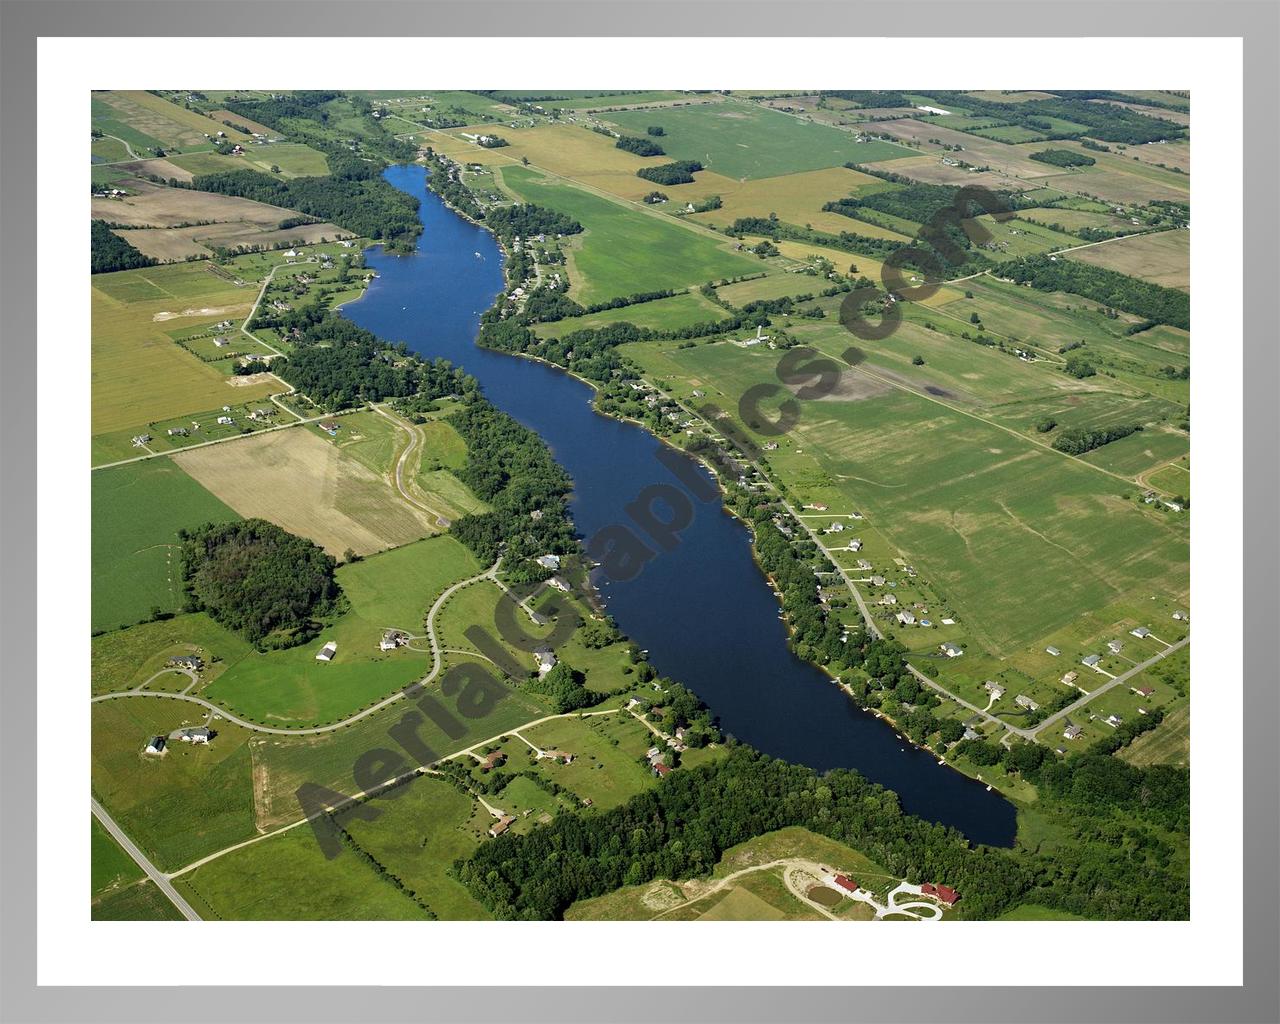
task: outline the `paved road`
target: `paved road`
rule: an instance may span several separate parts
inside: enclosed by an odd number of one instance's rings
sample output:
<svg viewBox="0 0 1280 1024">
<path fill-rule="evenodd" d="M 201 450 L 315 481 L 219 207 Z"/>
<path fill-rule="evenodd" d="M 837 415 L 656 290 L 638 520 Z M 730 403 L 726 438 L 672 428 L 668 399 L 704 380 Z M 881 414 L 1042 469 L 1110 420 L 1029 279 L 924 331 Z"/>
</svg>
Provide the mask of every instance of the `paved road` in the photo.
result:
<svg viewBox="0 0 1280 1024">
<path fill-rule="evenodd" d="M 129 838 L 99 803 L 91 797 L 91 811 L 94 816 L 183 915 L 187 920 L 198 921 L 203 920 L 199 915 L 175 889 L 167 876 L 154 866 Z"/>
<path fill-rule="evenodd" d="M 409 442 L 397 460 L 394 469 L 394 485 L 402 497 L 410 504 L 435 517 L 436 525 L 448 527 L 449 519 L 440 512 L 413 496 L 406 487 L 404 481 L 404 471 L 409 459 L 418 447 L 422 439 L 419 431 L 377 404 L 371 404 L 371 408 L 390 420 L 409 436 Z"/>
<path fill-rule="evenodd" d="M 398 691 L 381 701 L 341 721 L 322 726 L 286 728 L 267 726 L 245 720 L 203 698 L 185 694 L 129 690 L 102 694 L 91 698 L 91 703 L 123 697 L 179 700 L 198 705 L 219 715 L 227 721 L 252 731 L 274 735 L 295 736 L 316 735 L 331 732 L 360 720 L 404 698 L 404 691 Z M 432 668 L 416 685 L 425 686 L 434 679 L 442 667 L 441 650 L 435 630 L 434 619 L 443 604 L 458 590 L 483 579 L 495 579 L 501 561 L 500 557 L 489 570 L 454 584 L 443 592 L 432 605 L 426 620 L 427 635 L 433 662 Z"/>
</svg>

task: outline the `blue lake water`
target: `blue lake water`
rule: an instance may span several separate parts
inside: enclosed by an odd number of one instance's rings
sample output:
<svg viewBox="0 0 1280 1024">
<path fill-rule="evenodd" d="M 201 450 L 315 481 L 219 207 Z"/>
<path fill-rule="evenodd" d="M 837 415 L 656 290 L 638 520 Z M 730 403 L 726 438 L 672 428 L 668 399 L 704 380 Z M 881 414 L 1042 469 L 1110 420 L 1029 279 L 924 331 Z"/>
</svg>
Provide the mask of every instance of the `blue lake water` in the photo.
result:
<svg viewBox="0 0 1280 1024">
<path fill-rule="evenodd" d="M 822 770 L 849 767 L 896 792 L 907 812 L 955 827 L 976 842 L 1010 846 L 1015 834 L 1015 810 L 1008 801 L 907 743 L 887 725 L 854 705 L 822 672 L 791 654 L 775 597 L 753 559 L 747 529 L 725 512 L 718 498 L 707 504 L 691 496 L 696 513 L 673 550 L 660 552 L 633 580 L 604 585 L 602 599 L 622 630 L 647 651 L 656 670 L 690 687 L 715 711 L 725 731 L 767 754 Z M 490 234 L 453 213 L 426 186 L 425 168 L 401 165 L 385 172 L 390 183 L 420 199 L 424 230 L 414 255 L 393 255 L 373 248 L 366 261 L 379 273 L 363 298 L 343 308 L 346 317 L 389 341 L 402 341 L 424 358 L 445 357 L 477 378 L 489 400 L 540 435 L 575 481 L 572 512 L 579 532 L 588 539 L 604 526 L 632 523 L 624 509 L 651 483 L 689 490 L 657 455 L 664 446 L 644 429 L 594 413 L 591 388 L 565 373 L 541 363 L 476 347 L 478 318 L 504 287 L 501 252 Z M 688 459 L 705 479 L 710 474 Z"/>
</svg>

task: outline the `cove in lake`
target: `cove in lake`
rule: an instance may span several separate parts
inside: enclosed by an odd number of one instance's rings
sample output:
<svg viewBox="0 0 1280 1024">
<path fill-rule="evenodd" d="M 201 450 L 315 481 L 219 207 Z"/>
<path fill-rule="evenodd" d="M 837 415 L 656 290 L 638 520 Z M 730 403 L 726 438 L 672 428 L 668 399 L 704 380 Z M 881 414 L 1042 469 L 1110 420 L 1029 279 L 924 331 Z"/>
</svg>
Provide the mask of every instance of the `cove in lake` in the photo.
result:
<svg viewBox="0 0 1280 1024">
<path fill-rule="evenodd" d="M 713 709 L 725 731 L 766 754 L 820 770 L 849 767 L 898 794 L 905 811 L 955 828 L 975 842 L 1011 846 L 1016 830 L 1014 807 L 996 792 L 938 763 L 936 756 L 912 746 L 885 723 L 857 707 L 823 672 L 792 654 L 776 598 L 753 559 L 747 527 L 725 512 L 719 499 L 700 502 L 657 455 L 663 446 L 648 430 L 592 411 L 593 389 L 568 374 L 540 362 L 476 347 L 479 317 L 503 289 L 502 253 L 490 233 L 453 213 L 426 185 L 426 170 L 419 166 L 396 166 L 385 172 L 388 182 L 419 199 L 424 230 L 414 255 L 393 255 L 375 247 L 366 262 L 378 272 L 364 297 L 344 307 L 344 316 L 388 341 L 403 341 L 422 358 L 446 358 L 478 379 L 488 400 L 540 435 L 573 479 L 572 513 L 579 533 L 588 538 L 607 525 L 632 523 L 624 508 L 650 484 L 674 485 L 687 493 L 696 513 L 673 550 L 661 552 L 631 581 L 605 583 L 600 596 L 621 629 L 645 651 L 657 671 L 686 685 Z M 703 477 L 711 479 L 707 469 L 689 459 Z"/>
</svg>

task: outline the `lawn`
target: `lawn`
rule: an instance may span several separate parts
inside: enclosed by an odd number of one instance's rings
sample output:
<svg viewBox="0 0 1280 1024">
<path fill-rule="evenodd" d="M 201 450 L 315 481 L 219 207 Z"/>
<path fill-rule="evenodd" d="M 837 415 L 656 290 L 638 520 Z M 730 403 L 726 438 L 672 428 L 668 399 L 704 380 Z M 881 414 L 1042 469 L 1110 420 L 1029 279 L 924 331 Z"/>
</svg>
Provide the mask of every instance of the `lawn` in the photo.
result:
<svg viewBox="0 0 1280 1024">
<path fill-rule="evenodd" d="M 510 167 L 502 169 L 503 183 L 525 200 L 557 210 L 581 222 L 586 232 L 572 239 L 570 276 L 573 297 L 587 304 L 611 298 L 667 288 L 683 288 L 710 280 L 747 273 L 755 269 L 754 262 L 729 250 L 729 243 L 641 211 L 544 178 L 528 168 Z"/>
<path fill-rule="evenodd" d="M 94 630 L 112 629 L 150 617 L 153 609 L 174 613 L 181 606 L 182 596 L 176 557 L 179 529 L 196 527 L 206 522 L 228 522 L 240 517 L 169 459 L 154 459 L 94 472 L 91 478 L 92 531 L 91 552 L 91 625 Z"/>
<path fill-rule="evenodd" d="M 411 544 L 338 568 L 337 577 L 351 608 L 324 629 L 315 642 L 286 650 L 246 656 L 233 665 L 204 691 L 204 696 L 246 718 L 279 726 L 305 726 L 337 721 L 415 681 L 431 669 L 426 641 L 384 653 L 377 648 L 384 630 L 395 627 L 415 636 L 424 635 L 424 620 L 431 603 L 447 586 L 480 570 L 477 562 L 462 545 L 445 535 Z M 318 662 L 314 656 L 321 645 L 331 640 L 337 643 L 337 654 L 331 662 Z"/>
<path fill-rule="evenodd" d="M 893 144 L 872 140 L 858 144 L 854 133 L 811 122 L 753 104 L 729 101 L 719 104 L 689 106 L 659 110 L 620 111 L 607 114 L 607 119 L 630 134 L 643 134 L 648 126 L 659 125 L 666 131 L 661 142 L 669 158 L 700 160 L 710 170 L 733 179 L 754 179 L 841 166 L 847 162 L 865 163 L 915 155 L 911 150 Z"/>
<path fill-rule="evenodd" d="M 129 697 L 92 704 L 92 792 L 136 844 L 161 868 L 169 871 L 254 834 L 254 798 L 247 730 L 221 721 L 212 724 L 218 735 L 206 747 L 173 741 L 163 756 L 144 755 L 142 751 L 149 737 L 204 723 L 206 717 L 193 705 L 173 700 Z"/>
<path fill-rule="evenodd" d="M 309 828 L 304 826 L 225 855 L 174 881 L 176 886 L 202 916 L 216 920 L 425 920 L 430 916 L 417 901 L 380 876 L 374 867 L 347 848 L 332 860 L 327 859 Z"/>
<path fill-rule="evenodd" d="M 580 800 L 589 799 L 597 810 L 606 810 L 619 805 L 654 784 L 654 776 L 640 761 L 655 741 L 654 735 L 630 713 L 620 712 L 616 714 L 561 718 L 521 732 L 526 739 L 544 749 L 561 750 L 575 755 L 573 762 L 567 765 L 544 759 L 537 761 L 535 770 L 551 781 L 569 790 Z"/>
<path fill-rule="evenodd" d="M 166 667 L 169 657 L 181 654 L 198 654 L 206 665 L 200 674 L 202 683 L 210 682 L 229 666 L 236 663 L 253 651 L 251 645 L 241 637 L 215 622 L 202 612 L 176 616 L 105 633 L 94 637 L 91 642 L 92 694 L 118 692 L 138 686 Z M 166 674 L 148 685 L 149 690 L 183 689 L 189 685 L 190 679 L 180 674 Z"/>
</svg>

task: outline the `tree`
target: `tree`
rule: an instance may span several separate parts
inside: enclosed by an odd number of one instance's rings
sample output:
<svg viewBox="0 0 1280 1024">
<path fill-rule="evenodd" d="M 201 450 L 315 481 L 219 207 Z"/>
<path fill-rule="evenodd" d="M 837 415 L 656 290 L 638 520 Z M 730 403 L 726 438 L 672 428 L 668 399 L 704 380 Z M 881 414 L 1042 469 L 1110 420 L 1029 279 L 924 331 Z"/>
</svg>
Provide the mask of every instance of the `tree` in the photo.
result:
<svg viewBox="0 0 1280 1024">
<path fill-rule="evenodd" d="M 918 354 L 913 356 L 912 360 L 912 364 L 917 366 L 924 365 L 925 361 L 921 355 Z"/>
</svg>

